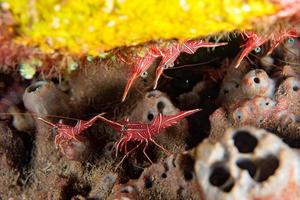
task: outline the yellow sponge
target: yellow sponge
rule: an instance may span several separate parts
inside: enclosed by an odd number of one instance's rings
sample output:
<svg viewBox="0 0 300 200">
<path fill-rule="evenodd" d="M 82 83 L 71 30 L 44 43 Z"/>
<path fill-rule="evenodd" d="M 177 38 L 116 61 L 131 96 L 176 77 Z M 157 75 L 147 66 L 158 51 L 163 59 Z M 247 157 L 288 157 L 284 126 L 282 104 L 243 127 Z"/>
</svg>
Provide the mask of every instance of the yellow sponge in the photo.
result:
<svg viewBox="0 0 300 200">
<path fill-rule="evenodd" d="M 277 8 L 267 0 L 158 0 L 46 0 L 36 1 L 20 0 L 4 0 L 14 14 L 15 18 L 20 25 L 19 31 L 20 35 L 16 41 L 26 44 L 38 44 L 44 50 L 50 52 L 55 49 L 64 49 L 69 52 L 76 53 L 82 53 L 97 54 L 101 51 L 124 45 L 130 45 L 151 40 L 176 38 L 183 39 L 198 37 L 225 31 L 249 28 L 253 19 L 275 13 Z"/>
</svg>

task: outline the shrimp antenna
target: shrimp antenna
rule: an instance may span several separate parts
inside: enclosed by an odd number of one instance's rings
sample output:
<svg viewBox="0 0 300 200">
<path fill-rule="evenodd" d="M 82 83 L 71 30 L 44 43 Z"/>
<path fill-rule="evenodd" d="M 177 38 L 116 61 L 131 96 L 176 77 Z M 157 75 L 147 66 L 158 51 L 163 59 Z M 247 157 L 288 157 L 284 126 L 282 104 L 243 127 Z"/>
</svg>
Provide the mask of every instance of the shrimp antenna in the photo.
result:
<svg viewBox="0 0 300 200">
<path fill-rule="evenodd" d="M 40 117 L 36 118 L 39 120 L 40 120 L 45 123 L 55 128 L 58 128 L 58 126 Z"/>
<path fill-rule="evenodd" d="M 19 112 L 21 113 L 15 112 L 9 112 L 5 113 L 0 113 L 0 115 L 29 115 L 38 116 L 38 113 L 33 112 L 29 113 L 23 113 Z M 72 120 L 80 120 L 77 118 L 68 117 L 56 115 L 47 115 L 49 114 L 45 115 L 45 116 L 53 118 L 67 119 Z"/>
</svg>

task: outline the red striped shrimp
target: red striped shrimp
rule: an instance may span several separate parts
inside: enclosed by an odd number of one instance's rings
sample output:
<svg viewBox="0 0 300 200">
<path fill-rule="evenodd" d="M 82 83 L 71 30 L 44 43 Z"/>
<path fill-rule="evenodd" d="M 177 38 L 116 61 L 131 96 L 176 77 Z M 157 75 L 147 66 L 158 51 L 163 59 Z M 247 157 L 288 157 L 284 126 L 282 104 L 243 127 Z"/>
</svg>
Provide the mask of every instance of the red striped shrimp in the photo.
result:
<svg viewBox="0 0 300 200">
<path fill-rule="evenodd" d="M 155 80 L 154 85 L 154 89 L 156 89 L 159 79 L 162 74 L 164 69 L 167 69 L 173 67 L 175 61 L 182 52 L 190 54 L 194 54 L 198 48 L 203 47 L 215 47 L 225 45 L 228 43 L 223 43 L 205 42 L 202 40 L 188 40 L 181 43 L 177 42 L 172 43 L 167 45 L 160 45 L 162 46 L 155 45 L 151 46 L 148 50 L 145 51 L 144 56 L 132 60 L 135 60 L 131 63 L 124 61 L 127 63 L 132 65 L 130 75 L 123 94 L 122 101 L 124 101 L 128 93 L 134 82 L 139 76 L 143 76 L 158 57 L 162 58 L 156 70 Z"/>
<path fill-rule="evenodd" d="M 146 150 L 149 144 L 149 141 L 153 143 L 165 152 L 170 154 L 168 150 L 167 150 L 156 142 L 153 138 L 159 134 L 164 129 L 173 125 L 177 123 L 184 118 L 197 112 L 201 109 L 193 109 L 195 110 L 182 111 L 174 115 L 166 115 L 160 114 L 155 117 L 151 123 L 139 123 L 126 121 L 122 123 L 112 121 L 103 117 L 104 116 L 98 116 L 99 119 L 110 126 L 115 130 L 122 134 L 122 138 L 116 142 L 115 141 L 116 157 L 119 149 L 125 149 L 125 155 L 122 159 L 118 166 L 122 163 L 122 162 L 129 154 L 135 150 L 143 143 L 145 143 L 143 150 L 143 152 L 147 159 L 152 163 L 151 159 L 150 159 L 146 153 Z M 128 152 L 127 149 L 127 142 L 134 141 L 139 142 L 135 147 Z"/>
<path fill-rule="evenodd" d="M 56 135 L 55 136 L 55 144 L 56 148 L 63 142 L 67 142 L 73 139 L 77 140 L 76 137 L 77 136 L 83 133 L 83 131 L 87 129 L 93 125 L 100 116 L 104 114 L 105 113 L 101 113 L 101 114 L 95 116 L 89 120 L 78 120 L 75 126 L 72 126 L 64 124 L 61 120 L 57 123 L 53 123 L 44 119 L 40 117 L 36 118 L 47 124 L 55 128 Z"/>
<path fill-rule="evenodd" d="M 163 58 L 162 59 L 156 70 L 156 76 L 153 89 L 156 89 L 158 82 L 159 79 L 162 74 L 164 69 L 167 69 L 173 67 L 175 61 L 182 52 L 184 52 L 189 54 L 193 54 L 197 51 L 196 50 L 202 47 L 214 47 L 226 45 L 228 43 L 220 43 L 206 42 L 202 40 L 188 40 L 181 43 L 176 43 L 171 45 L 171 47 L 159 48 L 155 47 L 150 49 L 151 53 L 152 54 L 156 56 L 160 56 Z"/>
<path fill-rule="evenodd" d="M 271 45 L 270 46 L 269 50 L 267 51 L 267 55 L 271 54 L 276 47 L 286 39 L 289 38 L 295 38 L 300 36 L 300 33 L 297 32 L 297 30 L 292 28 L 287 30 L 283 29 L 280 30 L 276 30 L 272 33 L 268 35 L 260 35 L 256 33 L 248 31 L 244 31 L 242 35 L 246 37 L 246 43 L 241 47 L 245 47 L 238 58 L 235 68 L 239 68 L 238 67 L 243 59 L 245 57 L 253 50 L 255 50 L 258 54 L 261 50 L 260 46 L 269 41 Z"/>
</svg>

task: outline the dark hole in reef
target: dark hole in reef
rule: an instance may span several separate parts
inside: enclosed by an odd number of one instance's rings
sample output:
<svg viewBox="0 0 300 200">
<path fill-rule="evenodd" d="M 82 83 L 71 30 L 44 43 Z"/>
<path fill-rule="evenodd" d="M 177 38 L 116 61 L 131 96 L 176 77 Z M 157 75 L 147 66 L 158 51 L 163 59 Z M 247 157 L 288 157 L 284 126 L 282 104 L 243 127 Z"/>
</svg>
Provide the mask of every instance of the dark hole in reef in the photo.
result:
<svg viewBox="0 0 300 200">
<path fill-rule="evenodd" d="M 165 108 L 165 103 L 161 101 L 160 100 L 157 104 L 157 108 L 160 113 L 163 113 L 163 109 Z"/>
<path fill-rule="evenodd" d="M 113 153 L 114 149 L 114 147 L 115 147 L 113 142 L 109 142 L 111 143 L 108 143 L 104 146 L 103 151 L 105 154 L 109 154 L 109 155 Z"/>
<path fill-rule="evenodd" d="M 228 94 L 230 92 L 228 90 L 224 90 L 224 94 Z"/>
<path fill-rule="evenodd" d="M 216 166 L 211 173 L 210 177 L 209 178 L 210 183 L 215 186 L 219 187 L 222 191 L 226 192 L 230 192 L 234 185 L 234 182 L 229 172 L 225 167 L 221 166 Z"/>
<path fill-rule="evenodd" d="M 195 161 L 190 155 L 186 155 L 182 157 L 181 156 L 179 163 L 181 164 L 179 164 L 181 168 L 181 170 L 185 180 L 187 181 L 191 181 L 194 177 L 194 172 L 193 174 L 194 170 Z"/>
<path fill-rule="evenodd" d="M 127 187 L 123 188 L 119 191 L 122 193 L 129 193 L 129 191 Z"/>
<path fill-rule="evenodd" d="M 234 144 L 237 148 L 240 153 L 249 153 L 253 152 L 258 143 L 257 139 L 253 136 L 247 131 L 239 131 L 235 133 L 233 137 L 234 143 Z"/>
<path fill-rule="evenodd" d="M 4 74 L 0 73 L 0 96 L 1 94 L 1 93 L 5 92 L 14 82 L 15 78 L 13 78 L 13 77 L 6 74 Z"/>
<path fill-rule="evenodd" d="M 120 191 L 122 193 L 132 193 L 134 189 L 133 188 L 132 186 L 125 186 L 127 187 L 123 187 Z"/>
<path fill-rule="evenodd" d="M 169 170 L 168 164 L 166 162 L 162 165 L 164 165 L 165 171 L 166 172 L 170 171 Z"/>
<path fill-rule="evenodd" d="M 235 87 L 238 88 L 239 88 L 239 84 L 236 84 Z"/>
<path fill-rule="evenodd" d="M 147 98 L 156 97 L 157 96 L 157 92 L 154 90 L 150 91 L 147 95 Z"/>
<path fill-rule="evenodd" d="M 238 163 L 236 163 L 239 168 L 243 169 L 248 171 L 249 175 L 253 178 L 257 170 L 256 164 L 251 160 L 247 159 L 241 159 L 236 162 Z"/>
<path fill-rule="evenodd" d="M 61 194 L 62 198 L 60 199 L 70 199 L 76 195 L 87 196 L 91 190 L 91 186 L 89 185 L 85 185 L 79 184 L 78 185 L 79 181 L 76 177 L 70 177 L 68 181 L 68 185 L 63 188 L 62 195 Z"/>
<path fill-rule="evenodd" d="M 178 196 L 178 199 L 182 200 L 180 199 L 186 199 L 187 193 L 188 193 L 187 189 L 182 186 L 179 186 L 179 188 L 177 192 Z"/>
<path fill-rule="evenodd" d="M 155 116 L 151 113 L 148 113 L 147 118 L 149 121 L 152 121 L 154 117 Z"/>
<path fill-rule="evenodd" d="M 148 189 L 152 187 L 153 185 L 152 181 L 148 176 L 146 179 L 145 177 L 144 185 L 146 189 Z"/>
<path fill-rule="evenodd" d="M 165 173 L 164 173 L 160 176 L 163 178 L 167 178 L 167 174 Z"/>
<path fill-rule="evenodd" d="M 184 177 L 186 181 L 191 181 L 193 178 L 193 173 L 189 171 L 186 171 L 185 169 L 184 173 Z"/>
<path fill-rule="evenodd" d="M 172 162 L 173 167 L 176 168 L 177 166 L 175 161 L 177 160 L 174 158 L 173 157 L 171 164 Z"/>
<path fill-rule="evenodd" d="M 46 84 L 46 82 L 40 81 L 38 82 L 37 82 L 31 85 L 27 88 L 27 92 L 29 93 L 34 92 L 41 87 Z"/>
<path fill-rule="evenodd" d="M 265 158 L 257 161 L 258 162 L 258 166 L 256 175 L 255 176 L 255 180 L 258 182 L 262 182 L 266 181 L 269 177 L 273 175 L 279 166 L 279 161 L 277 157 L 273 155 L 269 155 Z"/>
<path fill-rule="evenodd" d="M 268 106 L 269 104 L 269 102 L 266 102 L 265 105 Z"/>
<path fill-rule="evenodd" d="M 259 84 L 260 83 L 260 79 L 256 77 L 253 79 L 256 84 Z"/>
<path fill-rule="evenodd" d="M 293 91 L 297 92 L 299 89 L 299 87 L 295 86 L 293 87 Z"/>
</svg>

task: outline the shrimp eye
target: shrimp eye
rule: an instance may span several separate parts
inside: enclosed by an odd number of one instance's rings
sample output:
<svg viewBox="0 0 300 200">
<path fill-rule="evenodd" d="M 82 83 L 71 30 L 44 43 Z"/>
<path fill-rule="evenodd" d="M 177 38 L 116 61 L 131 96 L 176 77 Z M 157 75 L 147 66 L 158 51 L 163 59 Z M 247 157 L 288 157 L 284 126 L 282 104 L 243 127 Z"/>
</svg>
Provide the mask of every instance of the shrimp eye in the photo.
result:
<svg viewBox="0 0 300 200">
<path fill-rule="evenodd" d="M 146 71 L 142 72 L 140 76 L 143 78 L 147 78 L 148 74 L 148 73 L 149 72 Z"/>
<path fill-rule="evenodd" d="M 295 40 L 293 39 L 295 38 L 289 38 L 288 41 L 289 44 L 293 44 Z"/>
<path fill-rule="evenodd" d="M 125 131 L 129 130 L 128 129 L 128 125 L 124 125 L 122 130 Z"/>
<path fill-rule="evenodd" d="M 169 64 L 165 64 L 163 67 L 164 69 L 168 69 L 169 68 L 174 67 L 174 63 L 167 63 Z"/>
<path fill-rule="evenodd" d="M 261 51 L 261 47 L 257 47 L 253 50 L 257 53 L 260 53 Z"/>
</svg>

